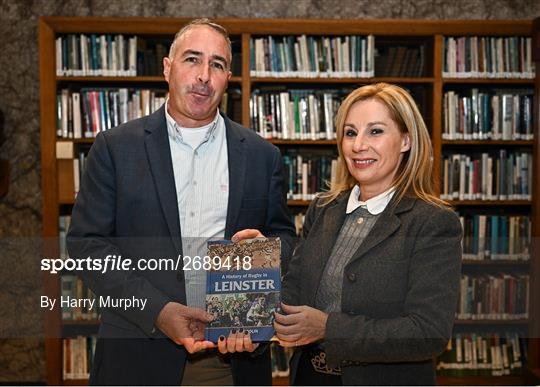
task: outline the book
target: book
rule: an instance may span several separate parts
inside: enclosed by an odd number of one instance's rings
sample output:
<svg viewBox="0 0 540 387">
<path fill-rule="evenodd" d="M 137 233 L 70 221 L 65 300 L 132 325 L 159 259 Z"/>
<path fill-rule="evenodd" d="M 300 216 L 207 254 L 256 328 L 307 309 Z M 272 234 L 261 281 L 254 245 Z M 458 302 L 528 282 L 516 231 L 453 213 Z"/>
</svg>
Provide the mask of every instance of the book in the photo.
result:
<svg viewBox="0 0 540 387">
<path fill-rule="evenodd" d="M 281 250 L 281 243 L 279 238 L 256 238 L 244 240 L 236 243 L 227 240 L 208 241 L 208 256 L 212 266 L 207 272 L 206 311 L 214 317 L 213 321 L 208 324 L 205 330 L 205 339 L 216 343 L 220 336 L 228 336 L 231 330 L 241 328 L 249 332 L 253 342 L 268 342 L 274 335 L 273 323 L 274 319 L 274 312 L 279 308 L 281 284 L 280 258 Z"/>
</svg>

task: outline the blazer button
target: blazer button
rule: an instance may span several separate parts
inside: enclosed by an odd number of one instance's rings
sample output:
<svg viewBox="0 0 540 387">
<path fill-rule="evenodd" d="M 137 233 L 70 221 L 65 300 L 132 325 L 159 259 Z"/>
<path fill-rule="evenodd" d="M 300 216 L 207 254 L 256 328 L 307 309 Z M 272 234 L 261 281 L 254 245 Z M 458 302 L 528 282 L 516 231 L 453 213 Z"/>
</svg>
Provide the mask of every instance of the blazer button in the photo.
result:
<svg viewBox="0 0 540 387">
<path fill-rule="evenodd" d="M 356 281 L 356 277 L 355 273 L 349 273 L 348 276 L 349 281 L 354 282 Z"/>
</svg>

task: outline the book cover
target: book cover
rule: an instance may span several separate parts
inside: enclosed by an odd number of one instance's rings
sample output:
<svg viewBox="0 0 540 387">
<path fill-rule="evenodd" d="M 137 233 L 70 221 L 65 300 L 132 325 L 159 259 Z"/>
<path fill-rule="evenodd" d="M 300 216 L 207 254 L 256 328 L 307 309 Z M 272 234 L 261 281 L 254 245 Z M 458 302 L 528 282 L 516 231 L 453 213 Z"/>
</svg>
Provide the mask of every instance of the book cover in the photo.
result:
<svg viewBox="0 0 540 387">
<path fill-rule="evenodd" d="M 280 261 L 281 247 L 280 238 L 255 238 L 240 241 L 236 243 L 226 240 L 212 241 L 208 242 L 208 254 L 211 264 L 211 269 L 207 271 L 207 282 L 206 305 L 207 312 L 215 317 L 208 325 L 205 331 L 205 339 L 216 343 L 221 335 L 227 337 L 232 329 L 244 329 L 250 333 L 253 342 L 261 342 L 270 341 L 275 332 L 273 327 L 274 313 L 279 306 L 281 285 Z"/>
</svg>

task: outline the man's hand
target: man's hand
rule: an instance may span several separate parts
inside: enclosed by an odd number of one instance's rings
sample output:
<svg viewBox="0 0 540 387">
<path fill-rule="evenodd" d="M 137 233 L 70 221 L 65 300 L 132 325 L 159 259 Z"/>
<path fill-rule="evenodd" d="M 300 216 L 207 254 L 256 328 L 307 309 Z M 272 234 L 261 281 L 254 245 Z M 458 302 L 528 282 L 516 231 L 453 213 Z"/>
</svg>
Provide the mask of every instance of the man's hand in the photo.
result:
<svg viewBox="0 0 540 387">
<path fill-rule="evenodd" d="M 227 353 L 244 352 L 252 352 L 260 345 L 257 343 L 253 343 L 251 340 L 251 336 L 247 330 L 239 329 L 240 330 L 233 329 L 230 333 L 228 337 L 222 336 L 219 337 L 218 346 L 218 350 L 223 354 Z"/>
<path fill-rule="evenodd" d="M 305 305 L 301 306 L 290 306 L 282 303 L 282 309 L 288 315 L 284 315 L 276 312 L 274 326 L 278 338 L 281 346 L 290 347 L 309 344 L 324 339 L 326 324 L 328 318 L 328 314 L 314 308 Z"/>
<path fill-rule="evenodd" d="M 232 236 L 231 240 L 234 242 L 238 242 L 244 239 L 249 239 L 261 237 L 265 237 L 264 236 L 259 230 L 255 229 L 245 229 L 240 231 L 239 231 Z"/>
<path fill-rule="evenodd" d="M 204 341 L 204 329 L 206 324 L 212 320 L 212 316 L 208 314 L 202 309 L 188 307 L 184 305 L 174 302 L 168 302 L 160 312 L 156 321 L 156 326 L 166 335 L 177 344 L 183 345 L 189 353 L 194 353 L 204 349 L 216 347 L 211 341 Z"/>
</svg>

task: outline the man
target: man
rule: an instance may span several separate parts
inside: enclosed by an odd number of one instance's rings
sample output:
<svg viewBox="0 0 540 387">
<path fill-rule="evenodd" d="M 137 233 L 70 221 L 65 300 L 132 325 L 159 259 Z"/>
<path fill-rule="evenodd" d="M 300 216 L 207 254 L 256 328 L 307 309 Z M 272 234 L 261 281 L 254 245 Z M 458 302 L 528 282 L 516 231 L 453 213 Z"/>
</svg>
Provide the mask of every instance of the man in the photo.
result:
<svg viewBox="0 0 540 387">
<path fill-rule="evenodd" d="M 89 287 L 99 296 L 121 299 L 136 298 L 148 300 L 145 308 L 116 308 L 103 310 L 90 383 L 97 384 L 178 384 L 183 380 L 183 369 L 189 354 L 215 346 L 203 340 L 203 328 L 212 318 L 204 309 L 206 272 L 189 267 L 155 271 L 146 270 L 135 265 L 153 259 L 206 255 L 205 242 L 212 237 L 240 239 L 264 235 L 281 236 L 283 257 L 289 256 L 294 229 L 288 216 L 279 150 L 249 131 L 220 114 L 217 108 L 230 77 L 231 48 L 226 29 L 205 19 L 192 22 L 177 33 L 168 57 L 164 59 L 164 74 L 169 86 L 169 98 L 165 106 L 152 115 L 125 124 L 97 136 L 88 158 L 86 170 L 72 215 L 68 246 L 71 257 L 101 259 L 111 254 L 135 262 L 128 270 L 84 271 L 81 275 Z M 213 375 L 211 370 L 203 375 L 189 371 L 182 384 L 200 383 L 225 384 L 233 378 L 234 384 L 269 384 L 271 379 L 268 351 L 259 349 L 253 353 L 234 353 L 219 363 L 220 373 L 216 379 L 203 381 L 199 376 Z M 250 341 L 233 335 L 219 345 L 220 352 L 255 349 Z"/>
</svg>

